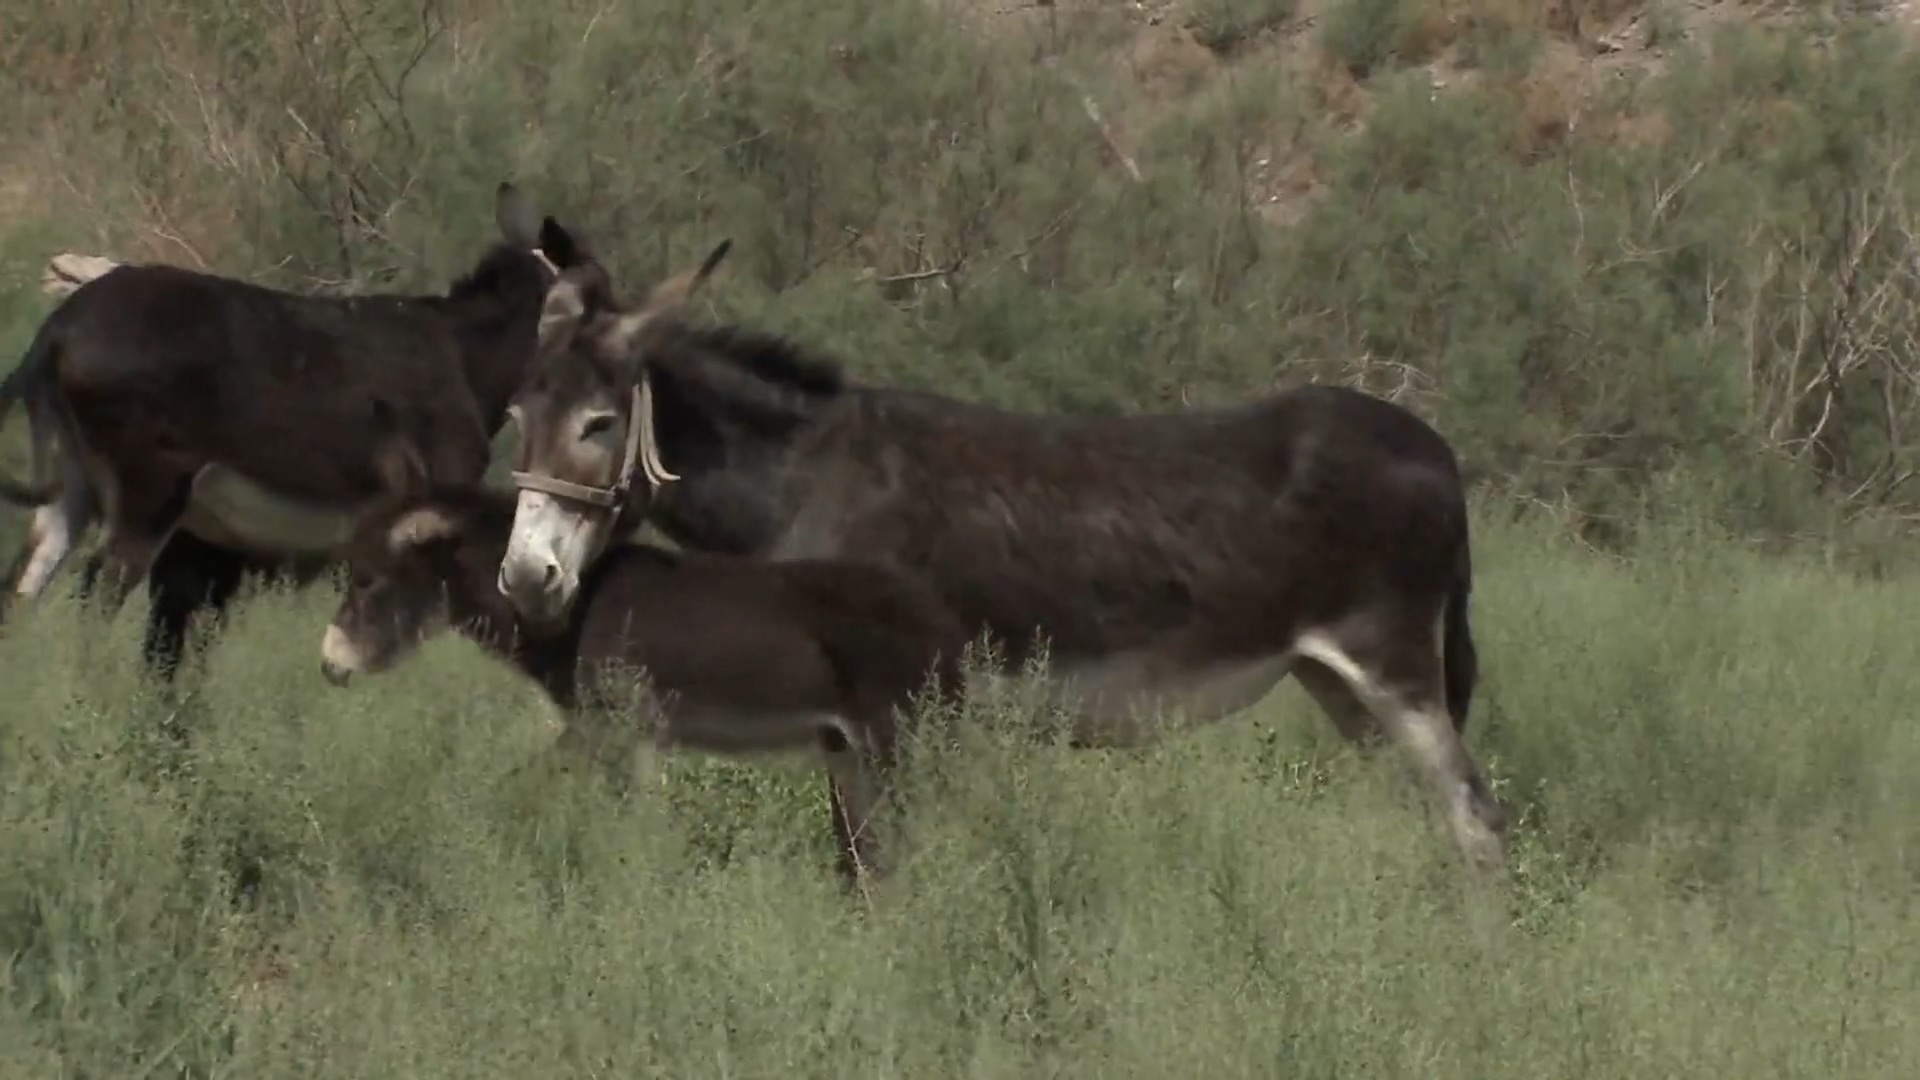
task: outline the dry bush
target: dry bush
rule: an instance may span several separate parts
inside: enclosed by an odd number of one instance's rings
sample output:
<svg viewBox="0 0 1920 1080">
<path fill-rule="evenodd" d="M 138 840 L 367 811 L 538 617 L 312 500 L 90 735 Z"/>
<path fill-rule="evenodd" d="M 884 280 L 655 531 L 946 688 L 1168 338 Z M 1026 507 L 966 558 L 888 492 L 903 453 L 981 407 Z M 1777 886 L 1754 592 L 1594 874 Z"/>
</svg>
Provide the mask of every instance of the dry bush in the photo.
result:
<svg viewBox="0 0 1920 1080">
<path fill-rule="evenodd" d="M 1300 85 L 1308 106 L 1333 129 L 1351 129 L 1363 122 L 1371 106 L 1372 100 L 1363 82 L 1343 63 L 1324 51 L 1316 50 L 1311 57 Z"/>
<path fill-rule="evenodd" d="M 1477 33 L 1548 36 L 1571 42 L 1584 42 L 1648 6 L 1648 0 L 1409 0 L 1420 14 L 1414 21 L 1439 39 L 1427 55 L 1432 55 L 1461 35 Z"/>
<path fill-rule="evenodd" d="M 1591 81 L 1579 55 L 1573 47 L 1559 42 L 1546 43 L 1526 69 L 1509 73 L 1488 73 L 1480 83 L 1485 89 L 1503 99 L 1513 118 L 1513 151 L 1522 160 L 1530 160 L 1556 152 L 1582 123 L 1592 90 Z"/>
<path fill-rule="evenodd" d="M 1404 0 L 1398 13 L 1399 24 L 1392 43 L 1401 64 L 1420 64 L 1436 58 L 1467 35 L 1488 32 L 1507 33 L 1538 28 L 1539 17 L 1535 9 L 1541 6 L 1528 0 Z"/>
<path fill-rule="evenodd" d="M 1536 7 L 1541 11 L 1545 29 L 1571 40 L 1587 40 L 1619 23 L 1626 18 L 1641 12 L 1662 0 L 1551 0 Z M 1476 2 L 1509 5 L 1523 4 L 1525 0 L 1464 0 L 1470 3 Z"/>
<path fill-rule="evenodd" d="M 1205 47 L 1219 54 L 1234 54 L 1262 36 L 1287 24 L 1295 17 L 1299 0 L 1187 0 L 1183 23 Z"/>
<path fill-rule="evenodd" d="M 1390 55 L 1399 66 L 1419 65 L 1439 59 L 1458 47 L 1521 40 L 1559 41 L 1585 46 L 1600 33 L 1647 6 L 1646 0 L 1338 0 L 1339 16 L 1348 20 L 1350 28 L 1342 33 L 1345 43 L 1336 43 L 1333 50 L 1365 70 Z"/>
<path fill-rule="evenodd" d="M 1126 68 L 1142 96 L 1150 102 L 1160 103 L 1186 98 L 1206 84 L 1221 66 L 1217 57 L 1184 27 L 1162 23 L 1141 28 L 1126 55 Z"/>
<path fill-rule="evenodd" d="M 28 107 L 78 120 L 49 130 L 34 166 L 36 190 L 59 189 L 74 225 L 119 257 L 168 261 L 244 274 L 260 272 L 285 259 L 295 276 L 316 284 L 395 276 L 393 264 L 365 266 L 360 258 L 408 196 L 414 181 L 407 96 L 418 66 L 445 27 L 437 0 L 400 4 L 377 0 L 281 0 L 269 6 L 176 3 L 143 7 L 106 42 L 40 27 L 33 65 L 9 74 Z"/>
<path fill-rule="evenodd" d="M 1656 107 L 1642 110 L 1607 111 L 1580 126 L 1576 133 L 1577 138 L 1602 144 L 1640 150 L 1660 149 L 1670 143 L 1674 136 L 1673 124 L 1665 110 Z"/>
</svg>

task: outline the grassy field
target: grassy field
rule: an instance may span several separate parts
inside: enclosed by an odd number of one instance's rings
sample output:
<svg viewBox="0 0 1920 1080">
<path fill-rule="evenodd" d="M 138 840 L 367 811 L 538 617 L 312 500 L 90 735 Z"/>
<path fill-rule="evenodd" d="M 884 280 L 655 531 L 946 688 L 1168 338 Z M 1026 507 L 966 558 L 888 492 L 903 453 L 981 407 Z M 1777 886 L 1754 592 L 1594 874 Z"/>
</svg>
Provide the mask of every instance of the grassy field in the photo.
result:
<svg viewBox="0 0 1920 1080">
<path fill-rule="evenodd" d="M 908 826 L 916 855 L 861 916 L 844 903 L 827 863 L 821 789 L 805 773 L 683 760 L 667 772 L 664 798 L 615 803 L 592 782 L 513 787 L 502 777 L 548 737 L 533 693 L 460 642 L 442 641 L 409 667 L 340 691 L 315 670 L 329 598 L 266 596 L 243 608 L 184 707 L 169 706 L 138 688 L 132 618 L 85 643 L 70 610 L 33 611 L 0 646 L 0 956 L 0 1073 L 11 1076 L 1051 1076 L 1524 1078 L 1685 1076 L 1910 1077 L 1920 1060 L 1919 735 L 1920 651 L 1905 581 L 1863 586 L 1809 565 L 1766 563 L 1723 540 L 1670 536 L 1630 567 L 1600 560 L 1534 527 L 1482 521 L 1478 622 L 1489 674 L 1472 734 L 1518 820 L 1512 896 L 1476 910 L 1390 759 L 1356 759 L 1290 685 L 1255 716 L 1132 755 L 1024 749 L 992 724 L 922 788 Z M 260 867 L 248 906 L 228 902 L 241 865 Z M 173 713 L 193 734 L 185 753 L 155 733 Z"/>
<path fill-rule="evenodd" d="M 317 672 L 330 591 L 252 599 L 173 697 L 138 678 L 138 594 L 109 632 L 87 631 L 64 596 L 10 615 L 0 649 L 0 1077 L 1052 1076 L 1421 1078 L 1911 1077 L 1920 1072 L 1920 634 L 1915 613 L 1920 411 L 1920 157 L 1911 122 L 1920 56 L 1865 4 L 1464 0 L 1064 0 L 1048 9 L 948 0 L 462 3 L 389 0 L 0 4 L 0 275 L 0 357 L 20 349 L 45 311 L 39 269 L 58 250 L 180 262 L 301 289 L 440 288 L 489 241 L 492 185 L 509 176 L 590 236 L 628 290 L 735 237 L 717 309 L 836 351 L 857 375 L 1029 407 L 1105 411 L 1228 401 L 1311 378 L 1363 385 L 1431 417 L 1460 449 L 1475 486 L 1481 690 L 1468 731 L 1513 820 L 1514 882 L 1495 899 L 1467 894 L 1399 768 L 1353 755 L 1291 685 L 1249 717 L 1133 754 L 1076 754 L 1023 744 L 1018 700 L 982 702 L 965 744 L 913 779 L 909 864 L 858 911 L 831 877 L 822 784 L 800 771 L 678 759 L 652 796 L 618 802 L 594 783 L 506 779 L 551 733 L 536 695 L 457 640 L 440 641 L 406 669 L 336 691 Z M 21 471 L 24 423 L 0 431 L 0 467 Z"/>
</svg>

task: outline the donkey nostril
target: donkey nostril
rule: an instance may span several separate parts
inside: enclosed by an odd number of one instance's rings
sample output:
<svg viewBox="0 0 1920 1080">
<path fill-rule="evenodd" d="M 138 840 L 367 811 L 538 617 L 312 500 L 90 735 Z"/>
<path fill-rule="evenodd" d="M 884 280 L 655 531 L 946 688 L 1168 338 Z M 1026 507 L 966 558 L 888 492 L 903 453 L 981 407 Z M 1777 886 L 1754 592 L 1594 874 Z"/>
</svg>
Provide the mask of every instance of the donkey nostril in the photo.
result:
<svg viewBox="0 0 1920 1080">
<path fill-rule="evenodd" d="M 550 563 L 545 567 L 543 581 L 543 587 L 551 588 L 557 578 L 559 573 L 557 565 Z"/>
</svg>

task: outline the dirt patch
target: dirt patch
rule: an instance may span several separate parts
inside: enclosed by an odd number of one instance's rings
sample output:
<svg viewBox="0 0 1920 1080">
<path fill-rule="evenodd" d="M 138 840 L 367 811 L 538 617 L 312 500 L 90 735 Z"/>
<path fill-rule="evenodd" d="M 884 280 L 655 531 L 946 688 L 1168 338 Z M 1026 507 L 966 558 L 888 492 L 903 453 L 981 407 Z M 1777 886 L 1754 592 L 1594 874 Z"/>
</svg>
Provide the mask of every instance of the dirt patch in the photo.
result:
<svg viewBox="0 0 1920 1080">
<path fill-rule="evenodd" d="M 1125 57 L 1126 73 L 1142 97 L 1150 103 L 1163 104 L 1188 98 L 1205 86 L 1223 64 L 1216 54 L 1201 44 L 1189 30 L 1175 23 L 1157 20 L 1141 26 L 1136 32 Z"/>
</svg>

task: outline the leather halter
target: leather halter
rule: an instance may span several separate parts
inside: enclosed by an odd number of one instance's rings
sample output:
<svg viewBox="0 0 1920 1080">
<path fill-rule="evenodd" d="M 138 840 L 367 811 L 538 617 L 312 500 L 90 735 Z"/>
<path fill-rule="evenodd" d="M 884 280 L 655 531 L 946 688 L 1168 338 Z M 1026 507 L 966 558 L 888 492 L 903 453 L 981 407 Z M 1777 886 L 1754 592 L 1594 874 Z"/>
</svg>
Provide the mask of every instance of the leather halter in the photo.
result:
<svg viewBox="0 0 1920 1080">
<path fill-rule="evenodd" d="M 518 489 L 535 491 L 604 508 L 620 508 L 631 488 L 635 469 L 642 471 L 653 490 L 679 477 L 666 470 L 653 443 L 651 381 L 644 372 L 633 389 L 623 456 L 618 477 L 611 486 L 601 487 L 580 484 L 545 475 L 515 470 L 510 476 Z M 535 248 L 531 252 L 556 279 L 563 276 L 560 270 L 542 250 Z"/>
<path fill-rule="evenodd" d="M 605 508 L 615 508 L 622 505 L 632 485 L 632 480 L 641 459 L 644 431 L 651 426 L 647 421 L 651 414 L 650 383 L 644 376 L 632 391 L 632 410 L 628 420 L 624 451 L 620 472 L 612 486 L 601 487 L 578 484 L 542 474 L 514 471 L 511 475 L 516 487 Z M 660 483 L 649 474 L 648 480 L 656 486 Z"/>
</svg>

